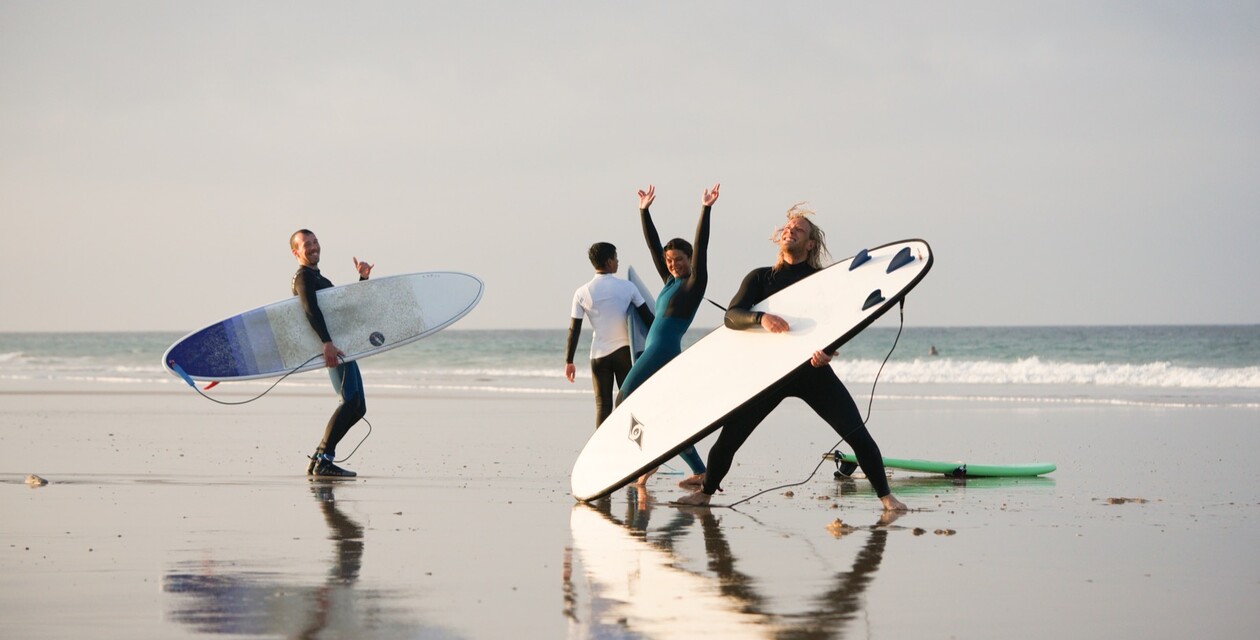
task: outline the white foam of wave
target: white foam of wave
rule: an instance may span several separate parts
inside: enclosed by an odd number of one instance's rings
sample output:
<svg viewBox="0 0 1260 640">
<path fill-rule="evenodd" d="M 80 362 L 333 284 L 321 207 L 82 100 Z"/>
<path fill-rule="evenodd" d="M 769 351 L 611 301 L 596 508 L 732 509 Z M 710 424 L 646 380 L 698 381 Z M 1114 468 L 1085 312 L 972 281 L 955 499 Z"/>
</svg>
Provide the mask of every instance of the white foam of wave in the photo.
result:
<svg viewBox="0 0 1260 640">
<path fill-rule="evenodd" d="M 403 376 L 437 376 L 515 378 L 554 378 L 563 377 L 563 366 L 545 369 L 533 367 L 491 367 L 469 368 L 438 368 L 400 369 L 386 370 L 385 373 Z M 590 378 L 589 368 L 578 367 L 577 376 Z"/>
<path fill-rule="evenodd" d="M 1167 362 L 1136 364 L 1042 362 L 1037 356 L 1010 362 L 953 360 L 948 358 L 917 359 L 912 362 L 890 362 L 880 374 L 880 382 L 918 384 L 970 384 L 1003 385 L 1014 384 L 1152 387 L 1163 388 L 1229 388 L 1260 389 L 1260 366 L 1236 368 L 1203 368 L 1175 366 Z M 840 376 L 848 382 L 873 381 L 881 361 L 868 360 L 846 361 L 841 357 L 832 362 Z"/>
<path fill-rule="evenodd" d="M 381 389 L 398 389 L 430 391 L 507 394 L 548 395 L 575 395 L 579 396 L 591 394 L 589 388 L 574 389 L 564 388 L 546 388 L 523 386 L 507 386 L 487 384 L 469 384 L 428 384 L 406 385 L 380 385 Z"/>
<path fill-rule="evenodd" d="M 900 394 L 876 394 L 876 401 L 887 400 L 903 400 L 937 402 L 972 402 L 1017 404 L 1101 406 L 1171 408 L 1195 408 L 1210 407 L 1223 408 L 1260 409 L 1260 401 L 1236 400 L 1212 400 L 1205 398 L 1141 398 L 1137 397 L 1123 398 L 1106 396 L 1088 397 L 1084 396 L 1024 395 L 1013 394 L 1007 395 L 926 394 L 922 393 Z"/>
</svg>

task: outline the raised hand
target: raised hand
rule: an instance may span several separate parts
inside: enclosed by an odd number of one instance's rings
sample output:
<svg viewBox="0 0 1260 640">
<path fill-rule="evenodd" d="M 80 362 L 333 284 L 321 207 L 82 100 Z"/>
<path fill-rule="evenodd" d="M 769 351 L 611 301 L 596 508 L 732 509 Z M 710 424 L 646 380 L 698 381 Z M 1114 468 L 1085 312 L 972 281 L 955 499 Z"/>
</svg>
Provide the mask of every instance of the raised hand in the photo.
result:
<svg viewBox="0 0 1260 640">
<path fill-rule="evenodd" d="M 703 206 L 711 206 L 718 200 L 720 184 L 716 182 L 710 190 L 706 190 L 703 195 L 702 202 Z"/>
<path fill-rule="evenodd" d="M 352 257 L 355 268 L 361 279 L 365 279 L 369 278 L 372 269 L 374 265 L 366 262 L 360 262 L 356 257 Z"/>
<path fill-rule="evenodd" d="M 647 191 L 640 190 L 637 192 L 639 197 L 639 207 L 641 210 L 648 209 L 654 200 L 655 194 L 655 190 L 654 185 L 649 185 Z"/>
</svg>

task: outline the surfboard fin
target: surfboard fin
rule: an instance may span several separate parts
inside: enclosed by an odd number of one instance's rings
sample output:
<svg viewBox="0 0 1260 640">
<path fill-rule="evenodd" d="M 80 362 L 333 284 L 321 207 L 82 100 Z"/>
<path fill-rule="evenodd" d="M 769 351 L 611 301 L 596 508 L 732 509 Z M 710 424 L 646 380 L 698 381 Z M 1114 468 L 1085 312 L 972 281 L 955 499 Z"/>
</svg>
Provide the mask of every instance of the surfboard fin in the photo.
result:
<svg viewBox="0 0 1260 640">
<path fill-rule="evenodd" d="M 867 249 L 863 249 L 855 255 L 849 267 L 849 271 L 852 271 L 866 262 L 869 261 L 870 257 Z"/>
<path fill-rule="evenodd" d="M 872 307 L 885 301 L 885 300 L 880 289 L 875 289 L 868 297 L 863 305 L 862 310 L 864 311 Z"/>
<path fill-rule="evenodd" d="M 903 247 L 894 257 L 887 268 L 886 273 L 891 273 L 897 269 L 914 261 L 914 258 L 909 247 Z"/>
</svg>

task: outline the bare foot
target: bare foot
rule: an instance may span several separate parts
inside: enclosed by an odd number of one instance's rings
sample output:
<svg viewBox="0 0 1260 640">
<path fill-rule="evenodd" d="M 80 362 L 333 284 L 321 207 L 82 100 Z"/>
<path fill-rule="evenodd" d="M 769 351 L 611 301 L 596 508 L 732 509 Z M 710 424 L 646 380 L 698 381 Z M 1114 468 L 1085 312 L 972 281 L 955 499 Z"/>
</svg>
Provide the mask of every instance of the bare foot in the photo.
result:
<svg viewBox="0 0 1260 640">
<path fill-rule="evenodd" d="M 674 504 L 689 506 L 708 506 L 710 503 L 711 496 L 700 490 L 698 490 L 681 497 L 673 501 Z"/>
<path fill-rule="evenodd" d="M 901 502 L 891 494 L 889 494 L 880 498 L 885 512 L 908 511 L 909 509 L 905 504 Z"/>
<path fill-rule="evenodd" d="M 700 489 L 703 484 L 705 476 L 703 473 L 692 475 L 680 481 L 677 485 L 681 488 L 695 490 Z"/>
<path fill-rule="evenodd" d="M 895 511 L 884 510 L 875 527 L 887 527 L 892 525 L 897 520 L 908 512 L 907 510 Z"/>
<path fill-rule="evenodd" d="M 657 467 L 650 470 L 638 478 L 636 485 L 640 487 L 646 486 L 648 479 L 658 471 L 660 467 Z"/>
</svg>

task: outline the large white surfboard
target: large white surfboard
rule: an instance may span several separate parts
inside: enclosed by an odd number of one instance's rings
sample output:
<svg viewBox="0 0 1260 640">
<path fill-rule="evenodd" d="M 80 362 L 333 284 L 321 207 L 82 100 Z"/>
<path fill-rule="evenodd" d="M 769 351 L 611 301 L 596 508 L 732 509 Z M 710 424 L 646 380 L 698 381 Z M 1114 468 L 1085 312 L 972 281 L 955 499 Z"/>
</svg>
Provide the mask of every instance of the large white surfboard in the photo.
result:
<svg viewBox="0 0 1260 640">
<path fill-rule="evenodd" d="M 321 290 L 316 295 L 334 344 L 345 352 L 345 361 L 354 361 L 402 346 L 445 328 L 471 311 L 481 298 L 484 287 L 480 278 L 460 272 L 426 272 L 382 277 Z M 322 344 L 306 317 L 297 296 L 233 316 L 191 333 L 169 347 L 161 362 L 168 371 L 187 380 L 218 381 L 257 379 L 322 368 Z"/>
<path fill-rule="evenodd" d="M 839 262 L 771 296 L 752 309 L 780 315 L 790 324 L 789 332 L 775 335 L 761 329 L 733 330 L 722 326 L 705 336 L 650 377 L 601 424 L 577 458 L 571 476 L 572 494 L 580 500 L 591 500 L 610 493 L 720 427 L 725 418 L 810 359 L 815 350 L 838 348 L 898 303 L 926 274 L 934 262 L 929 245 L 921 240 L 907 240 L 880 246 Z"/>
</svg>

